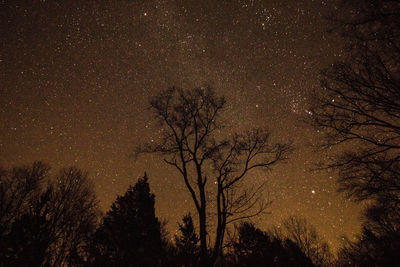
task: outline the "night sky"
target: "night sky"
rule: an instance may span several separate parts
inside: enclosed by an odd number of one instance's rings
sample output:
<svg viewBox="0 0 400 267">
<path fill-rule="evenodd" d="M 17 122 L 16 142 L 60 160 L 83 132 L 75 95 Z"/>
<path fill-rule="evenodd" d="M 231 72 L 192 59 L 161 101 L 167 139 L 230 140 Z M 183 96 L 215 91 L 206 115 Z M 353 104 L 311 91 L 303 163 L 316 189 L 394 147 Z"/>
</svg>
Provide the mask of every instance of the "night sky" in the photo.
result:
<svg viewBox="0 0 400 267">
<path fill-rule="evenodd" d="M 346 199 L 335 191 L 335 173 L 310 172 L 316 162 L 329 155 L 313 152 L 312 146 L 321 135 L 299 121 L 307 114 L 307 103 L 311 92 L 319 87 L 318 72 L 343 57 L 342 42 L 339 36 L 326 33 L 329 26 L 326 17 L 336 9 L 335 1 L 285 1 L 279 0 L 201 1 L 1 1 L 0 100 L 0 164 L 6 167 L 42 160 L 52 165 L 53 171 L 72 165 L 85 169 L 95 181 L 96 190 L 102 209 L 106 211 L 117 194 L 121 194 L 146 171 L 149 177 L 151 187 L 156 196 L 156 214 L 163 219 L 167 219 L 170 232 L 174 234 L 181 217 L 190 210 L 194 211 L 189 194 L 176 171 L 162 162 L 159 156 L 145 156 L 136 161 L 130 156 L 137 145 L 159 138 L 159 129 L 150 110 L 148 98 L 173 85 L 188 88 L 210 85 L 227 98 L 227 108 L 223 115 L 226 131 L 240 131 L 253 127 L 266 127 L 281 140 L 293 140 L 296 149 L 287 162 L 274 168 L 272 172 L 257 172 L 253 174 L 256 183 L 267 179 L 266 193 L 274 202 L 269 209 L 271 213 L 254 220 L 258 227 L 265 229 L 271 225 L 277 225 L 289 215 L 305 216 L 336 249 L 342 234 L 351 236 L 359 231 L 359 206 Z"/>
</svg>

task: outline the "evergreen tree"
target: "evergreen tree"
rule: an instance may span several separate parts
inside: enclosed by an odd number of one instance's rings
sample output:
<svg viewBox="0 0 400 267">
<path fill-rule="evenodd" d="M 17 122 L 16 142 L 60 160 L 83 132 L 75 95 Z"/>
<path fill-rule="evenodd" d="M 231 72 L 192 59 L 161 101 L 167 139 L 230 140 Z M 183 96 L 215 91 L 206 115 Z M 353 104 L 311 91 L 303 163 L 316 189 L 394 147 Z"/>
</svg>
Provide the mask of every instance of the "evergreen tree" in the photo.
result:
<svg viewBox="0 0 400 267">
<path fill-rule="evenodd" d="M 91 260 L 94 265 L 109 266 L 156 266 L 160 265 L 162 252 L 162 246 L 160 228 L 160 223 L 155 214 L 155 199 L 154 194 L 151 193 L 146 173 L 143 178 L 139 179 L 135 186 L 130 186 L 127 191 L 123 196 L 118 196 L 116 200 L 112 205 L 111 209 L 106 215 L 102 224 L 95 234 L 91 248 L 92 258 Z"/>
<path fill-rule="evenodd" d="M 179 230 L 182 234 L 179 236 L 175 236 L 175 240 L 177 251 L 177 255 L 181 264 L 179 265 L 188 266 L 194 266 L 198 263 L 199 249 L 199 239 L 195 231 L 193 221 L 190 212 L 182 218 L 183 224 L 179 224 Z"/>
</svg>

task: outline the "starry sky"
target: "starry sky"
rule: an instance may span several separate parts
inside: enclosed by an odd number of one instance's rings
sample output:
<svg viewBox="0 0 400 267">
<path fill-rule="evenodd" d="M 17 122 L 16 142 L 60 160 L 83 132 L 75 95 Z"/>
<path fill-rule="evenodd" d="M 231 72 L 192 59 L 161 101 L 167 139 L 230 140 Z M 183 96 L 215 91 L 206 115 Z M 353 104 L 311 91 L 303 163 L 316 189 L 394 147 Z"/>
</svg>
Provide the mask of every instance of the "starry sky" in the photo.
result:
<svg viewBox="0 0 400 267">
<path fill-rule="evenodd" d="M 51 164 L 53 170 L 72 165 L 85 169 L 95 181 L 96 190 L 102 209 L 106 211 L 117 194 L 121 194 L 146 171 L 149 177 L 151 187 L 156 196 L 156 214 L 169 221 L 168 228 L 173 235 L 182 216 L 193 208 L 190 198 L 177 172 L 163 163 L 161 158 L 155 155 L 144 156 L 135 161 L 130 155 L 138 144 L 158 139 L 160 131 L 149 108 L 148 98 L 173 85 L 188 88 L 206 85 L 213 86 L 218 94 L 227 96 L 227 104 L 223 119 L 228 131 L 264 126 L 282 140 L 292 140 L 296 148 L 287 163 L 275 167 L 272 172 L 255 172 L 254 179 L 267 182 L 266 193 L 273 202 L 269 209 L 271 213 L 253 220 L 263 230 L 272 225 L 278 225 L 289 215 L 305 216 L 334 248 L 338 248 L 342 234 L 351 236 L 358 232 L 360 207 L 335 192 L 335 173 L 309 171 L 318 160 L 328 157 L 328 153 L 315 153 L 310 145 L 318 141 L 321 134 L 300 122 L 307 112 L 307 103 L 311 92 L 319 87 L 319 71 L 343 57 L 343 41 L 336 34 L 328 34 L 329 22 L 327 16 L 336 10 L 337 1 L 307 0 L 300 1 L 288 0 L 243 0 L 221 1 L 210 0 L 74 1 L 2 1 L 0 3 L 1 15 L 0 76 L 0 164 L 6 167 L 41 160 Z"/>
</svg>

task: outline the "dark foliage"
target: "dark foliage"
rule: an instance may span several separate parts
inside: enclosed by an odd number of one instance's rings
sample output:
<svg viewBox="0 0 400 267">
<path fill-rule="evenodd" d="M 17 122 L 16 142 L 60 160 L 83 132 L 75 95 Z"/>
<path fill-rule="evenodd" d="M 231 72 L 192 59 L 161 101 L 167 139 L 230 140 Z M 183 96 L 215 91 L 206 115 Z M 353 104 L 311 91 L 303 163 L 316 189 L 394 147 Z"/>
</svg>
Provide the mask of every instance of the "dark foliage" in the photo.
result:
<svg viewBox="0 0 400 267">
<path fill-rule="evenodd" d="M 346 241 L 343 248 L 339 252 L 339 256 L 338 265 L 341 266 L 399 266 L 400 262 L 399 248 L 400 246 L 400 232 L 393 236 L 377 236 L 364 227 L 362 233 L 357 242 Z"/>
<path fill-rule="evenodd" d="M 182 222 L 179 226 L 180 235 L 175 237 L 176 252 L 177 256 L 180 261 L 180 266 L 197 266 L 199 263 L 199 250 L 200 252 L 199 243 L 199 239 L 196 233 L 192 218 L 190 213 L 189 213 L 183 217 Z"/>
<path fill-rule="evenodd" d="M 130 186 L 123 196 L 118 196 L 116 200 L 112 205 L 111 209 L 106 215 L 103 222 L 95 234 L 92 243 L 90 250 L 90 261 L 92 265 L 97 266 L 158 266 L 161 264 L 162 252 L 162 244 L 160 227 L 160 223 L 155 214 L 154 204 L 155 202 L 154 196 L 151 192 L 146 174 L 143 178 L 139 179 L 135 186 Z"/>
<path fill-rule="evenodd" d="M 24 214 L 13 222 L 9 233 L 2 238 L 2 263 L 6 266 L 39 266 L 45 262 L 46 260 L 51 238 L 47 220 L 44 214 L 41 214 L 40 210 L 34 210 L 30 213 Z"/>
<path fill-rule="evenodd" d="M 344 266 L 400 266 L 400 256 L 399 252 L 400 244 L 400 211 L 397 204 L 384 199 L 380 199 L 365 210 L 364 216 L 365 220 L 363 224 L 363 230 L 357 241 L 353 242 L 346 240 L 343 248 L 339 252 L 339 265 Z"/>
<path fill-rule="evenodd" d="M 0 266 L 194 266 L 201 266 L 199 239 L 190 213 L 184 216 L 179 228 L 180 234 L 175 236 L 175 244 L 168 242 L 164 224 L 160 224 L 155 214 L 155 196 L 151 193 L 146 174 L 134 186 L 130 186 L 124 195 L 118 197 L 96 231 L 99 213 L 96 200 L 86 174 L 75 168 L 62 169 L 53 179 L 49 174 L 50 168 L 41 163 L 35 163 L 30 167 L 23 167 L 1 172 L 0 194 L 1 217 Z M 232 254 L 221 254 L 215 262 L 216 266 L 266 266 L 312 266 L 312 262 L 297 243 L 287 239 L 271 237 L 251 224 L 245 223 L 238 228 L 238 239 L 232 242 Z M 212 251 L 208 249 L 207 254 L 212 255 Z M 385 229 L 391 228 L 387 224 Z"/>
<path fill-rule="evenodd" d="M 0 253 L 1 263 L 5 266 L 51 266 L 70 265 L 74 263 L 76 258 L 82 257 L 88 237 L 95 229 L 98 217 L 97 202 L 86 174 L 75 168 L 62 169 L 54 179 L 50 179 L 49 174 L 50 168 L 42 163 L 36 162 L 30 167 L 15 168 L 9 172 L 3 171 L 0 184 L 1 214 L 1 230 Z"/>
<path fill-rule="evenodd" d="M 238 228 L 238 238 L 232 242 L 233 251 L 235 260 L 234 265 L 237 266 L 314 266 L 311 261 L 301 250 L 295 243 L 288 239 L 283 240 L 275 238 L 272 238 L 266 233 L 257 228 L 252 223 L 242 223 Z"/>
</svg>

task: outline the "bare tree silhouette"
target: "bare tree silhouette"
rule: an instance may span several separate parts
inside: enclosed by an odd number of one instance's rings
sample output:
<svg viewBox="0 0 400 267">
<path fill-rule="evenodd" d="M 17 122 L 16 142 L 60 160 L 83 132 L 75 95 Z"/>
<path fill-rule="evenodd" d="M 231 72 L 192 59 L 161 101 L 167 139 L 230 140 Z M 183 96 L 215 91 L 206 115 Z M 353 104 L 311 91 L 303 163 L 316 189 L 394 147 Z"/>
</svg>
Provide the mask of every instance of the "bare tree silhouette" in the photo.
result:
<svg viewBox="0 0 400 267">
<path fill-rule="evenodd" d="M 368 200 L 368 207 L 364 213 L 363 230 L 359 240 L 355 242 L 348 241 L 340 253 L 340 265 L 362 265 L 393 266 L 400 261 L 392 248 L 399 245 L 399 219 L 398 212 L 400 205 L 400 57 L 400 2 L 392 0 L 359 0 L 355 1 L 343 1 L 336 15 L 335 30 L 341 32 L 347 42 L 348 57 L 342 62 L 338 62 L 323 72 L 322 90 L 316 93 L 310 113 L 311 123 L 325 135 L 322 147 L 336 151 L 336 157 L 322 167 L 338 170 L 339 190 L 358 201 Z"/>
<path fill-rule="evenodd" d="M 270 170 L 272 166 L 285 159 L 291 150 L 291 146 L 286 143 L 272 143 L 269 131 L 258 129 L 249 131 L 244 134 L 234 134 L 232 138 L 228 139 L 221 134 L 222 126 L 219 120 L 225 104 L 225 98 L 216 96 L 213 89 L 209 87 L 188 90 L 172 87 L 151 99 L 151 105 L 163 130 L 162 139 L 158 142 L 151 142 L 136 149 L 136 155 L 144 153 L 159 153 L 164 155 L 164 161 L 177 169 L 190 194 L 195 205 L 199 220 L 200 250 L 200 258 L 203 265 L 210 265 L 220 256 L 222 248 L 226 226 L 229 222 L 258 215 L 265 209 L 267 203 L 261 204 L 259 196 L 262 187 L 250 188 L 245 186 L 245 182 L 249 179 L 248 175 L 251 170 L 258 168 Z M 209 201 L 214 202 L 216 209 L 216 235 L 212 255 L 208 257 L 207 228 L 207 205 Z M 210 200 L 208 188 L 213 186 L 216 193 L 215 200 Z"/>
<path fill-rule="evenodd" d="M 2 236 L 9 231 L 13 222 L 21 215 L 28 211 L 29 207 L 29 202 L 39 194 L 41 189 L 42 183 L 48 179 L 49 166 L 41 162 L 36 162 L 30 167 L 16 167 L 9 171 L 4 169 L 0 169 L 0 225 L 0 236 Z"/>
<path fill-rule="evenodd" d="M 400 5 L 398 1 L 381 1 L 359 0 L 345 3 L 337 20 L 337 25 L 348 41 L 349 52 L 351 56 L 347 62 L 338 62 L 323 72 L 322 91 L 318 92 L 315 96 L 310 118 L 313 125 L 319 130 L 323 130 L 325 137 L 322 147 L 327 148 L 338 147 L 338 157 L 325 166 L 339 170 L 339 190 L 343 191 L 359 200 L 369 199 L 388 193 L 400 201 L 400 168 L 399 164 L 400 156 L 400 120 L 400 31 L 398 26 L 400 19 Z"/>
<path fill-rule="evenodd" d="M 311 259 L 311 260 L 315 266 L 332 266 L 333 258 L 328 245 L 318 234 L 314 226 L 308 223 L 306 219 L 298 217 L 292 216 L 283 222 L 285 232 L 284 236 L 285 236 L 294 242 L 307 257 Z"/>
<path fill-rule="evenodd" d="M 36 162 L 30 167 L 23 167 L 15 168 L 9 172 L 3 171 L 0 184 L 1 214 L 1 229 L 0 256 L 6 265 L 44 266 L 58 266 L 75 263 L 78 257 L 83 256 L 89 234 L 95 230 L 99 214 L 96 198 L 93 191 L 93 187 L 88 179 L 87 174 L 74 167 L 63 169 L 52 179 L 49 174 L 50 167 L 40 162 Z"/>
</svg>

